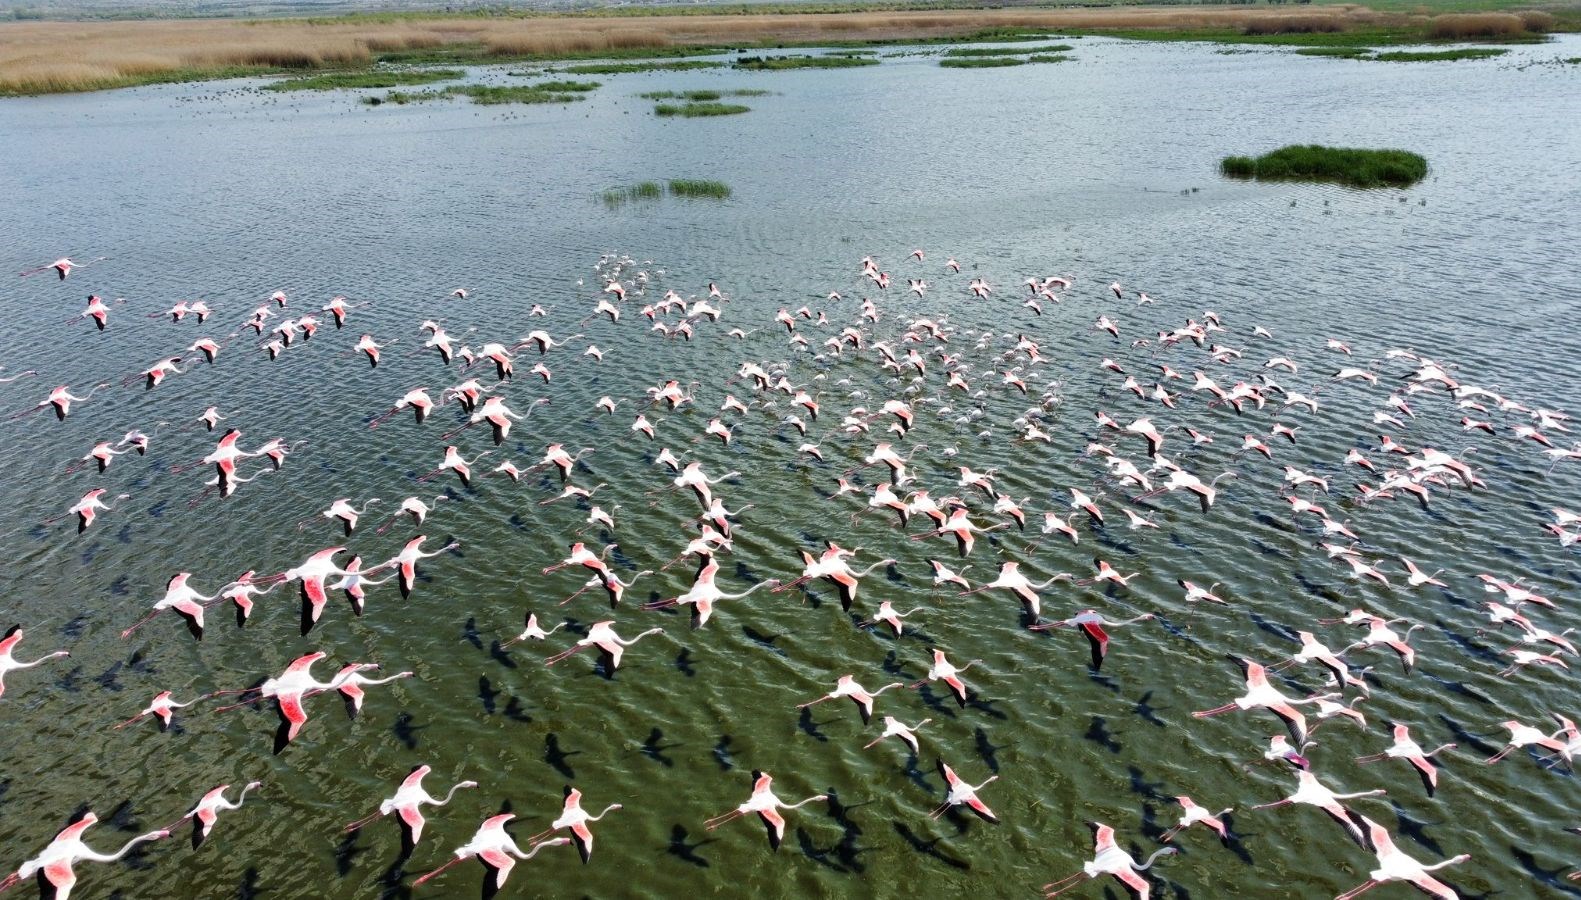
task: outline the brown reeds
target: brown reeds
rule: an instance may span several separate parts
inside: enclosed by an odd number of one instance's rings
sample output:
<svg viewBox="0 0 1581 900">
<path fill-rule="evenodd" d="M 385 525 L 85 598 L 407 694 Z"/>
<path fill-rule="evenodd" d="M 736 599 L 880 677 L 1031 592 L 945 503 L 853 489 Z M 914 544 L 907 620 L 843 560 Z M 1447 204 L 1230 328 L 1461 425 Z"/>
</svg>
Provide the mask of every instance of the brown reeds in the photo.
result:
<svg viewBox="0 0 1581 900">
<path fill-rule="evenodd" d="M 1511 13 L 1457 13 L 1434 16 L 1430 21 L 1428 28 L 1429 36 L 1435 39 L 1457 39 L 1505 37 L 1523 34 L 1527 29 L 1522 17 Z"/>
<path fill-rule="evenodd" d="M 555 58 L 697 46 L 733 47 L 830 41 L 879 41 L 948 39 L 996 29 L 1213 31 L 1257 35 L 1340 31 L 1380 23 L 1383 17 L 1364 8 L 1346 5 L 1294 12 L 1268 7 L 1192 7 L 1073 9 L 1008 9 L 718 15 L 468 17 L 452 19 L 209 20 L 0 23 L 0 94 L 88 90 L 154 81 L 271 71 L 368 66 L 378 55 L 443 51 L 460 58 Z M 1511 14 L 1442 15 L 1430 20 L 1433 37 L 1499 37 L 1546 26 L 1541 14 L 1527 19 Z M 1426 35 L 1423 19 L 1409 18 Z"/>
</svg>

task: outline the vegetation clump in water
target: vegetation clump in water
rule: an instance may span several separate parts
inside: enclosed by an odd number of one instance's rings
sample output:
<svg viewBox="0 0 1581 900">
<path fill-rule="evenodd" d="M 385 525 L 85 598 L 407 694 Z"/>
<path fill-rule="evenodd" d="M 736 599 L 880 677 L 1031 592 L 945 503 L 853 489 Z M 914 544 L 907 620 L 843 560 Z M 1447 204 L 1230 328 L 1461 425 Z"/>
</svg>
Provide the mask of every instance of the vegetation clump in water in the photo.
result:
<svg viewBox="0 0 1581 900">
<path fill-rule="evenodd" d="M 1020 58 L 1000 56 L 980 57 L 946 57 L 939 60 L 940 67 L 961 68 L 984 68 L 1017 66 L 1025 64 L 1026 60 Z"/>
<path fill-rule="evenodd" d="M 782 70 L 812 68 L 818 69 L 843 68 L 878 65 L 880 60 L 866 56 L 854 55 L 826 55 L 822 56 L 743 56 L 738 58 L 734 64 L 737 69 L 750 70 Z"/>
<path fill-rule="evenodd" d="M 1464 48 L 1455 50 L 1435 51 L 1395 51 L 1380 53 L 1370 58 L 1376 61 L 1397 62 L 1454 61 L 1459 60 L 1492 58 L 1507 53 L 1507 48 Z"/>
<path fill-rule="evenodd" d="M 679 99 L 694 102 L 717 101 L 726 96 L 737 97 L 769 95 L 770 91 L 759 89 L 738 89 L 725 91 L 707 90 L 671 91 L 670 90 L 645 92 L 639 95 L 641 98 L 658 101 Z"/>
<path fill-rule="evenodd" d="M 688 102 L 681 104 L 659 103 L 655 108 L 655 113 L 662 117 L 678 116 L 687 118 L 724 116 L 750 112 L 750 107 L 744 105 L 715 102 Z"/>
<path fill-rule="evenodd" d="M 267 89 L 274 91 L 328 90 L 370 88 L 390 88 L 426 84 L 463 78 L 464 72 L 457 69 L 413 69 L 360 72 L 337 72 L 277 81 L 268 85 Z"/>
<path fill-rule="evenodd" d="M 1422 156 L 1402 150 L 1388 149 L 1378 150 L 1328 147 L 1317 145 L 1290 145 L 1258 157 L 1230 156 L 1221 161 L 1221 172 L 1229 177 L 1275 180 L 1328 181 L 1361 188 L 1386 186 L 1405 187 L 1420 181 L 1427 174 L 1427 162 Z"/>
<path fill-rule="evenodd" d="M 723 62 L 702 60 L 682 60 L 667 62 L 648 61 L 640 62 L 614 62 L 582 64 L 567 66 L 560 70 L 568 74 L 587 75 L 603 75 L 632 73 L 654 71 L 678 71 L 720 68 L 724 66 Z"/>
<path fill-rule="evenodd" d="M 363 102 L 374 106 L 386 103 L 401 105 L 450 97 L 467 96 L 475 103 L 483 105 L 569 103 L 583 99 L 582 95 L 599 87 L 599 82 L 550 81 L 529 85 L 510 86 L 464 85 L 452 86 L 443 90 L 412 92 L 392 91 L 382 97 L 373 96 L 363 98 Z"/>
<path fill-rule="evenodd" d="M 654 200 L 661 199 L 664 194 L 664 188 L 660 183 L 653 181 L 643 181 L 638 184 L 610 189 L 601 193 L 600 198 L 605 205 L 611 207 L 617 207 L 629 202 L 640 200 Z"/>
<path fill-rule="evenodd" d="M 671 179 L 668 183 L 670 196 L 686 198 L 719 199 L 728 199 L 732 193 L 731 188 L 723 182 L 714 180 L 684 179 Z"/>
<path fill-rule="evenodd" d="M 946 51 L 944 55 L 948 57 L 971 57 L 1016 56 L 1026 54 L 1048 54 L 1069 52 L 1074 49 L 1070 44 L 1052 44 L 1032 47 L 975 47 L 953 48 Z"/>
</svg>

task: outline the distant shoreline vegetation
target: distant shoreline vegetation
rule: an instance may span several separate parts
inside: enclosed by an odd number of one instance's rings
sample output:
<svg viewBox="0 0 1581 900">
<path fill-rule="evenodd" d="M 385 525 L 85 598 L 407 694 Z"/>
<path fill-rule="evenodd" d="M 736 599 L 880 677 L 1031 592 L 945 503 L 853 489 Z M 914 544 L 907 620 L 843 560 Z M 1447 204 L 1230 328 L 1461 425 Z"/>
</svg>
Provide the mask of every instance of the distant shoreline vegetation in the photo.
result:
<svg viewBox="0 0 1581 900">
<path fill-rule="evenodd" d="M 1552 30 L 1581 30 L 1581 10 L 1423 14 L 1399 0 L 1374 0 L 1399 11 L 1377 11 L 1352 5 L 1240 7 L 1215 6 L 989 9 L 845 5 L 649 8 L 562 14 L 493 10 L 487 13 L 374 14 L 312 19 L 202 19 L 0 23 L 0 96 L 89 91 L 152 84 L 280 74 L 371 73 L 380 63 L 435 66 L 586 60 L 602 74 L 658 68 L 658 60 L 735 51 L 780 52 L 795 48 L 857 48 L 1021 40 L 1046 41 L 1055 36 L 1097 35 L 1139 40 L 1175 40 L 1319 47 L 1370 47 L 1469 42 L 1512 43 L 1541 41 Z M 788 63 L 761 63 L 760 68 L 852 66 L 873 63 L 858 56 L 801 56 Z"/>
<path fill-rule="evenodd" d="M 1382 150 L 1328 147 L 1319 145 L 1290 145 L 1257 157 L 1233 156 L 1224 158 L 1221 163 L 1221 173 L 1232 178 L 1268 180 L 1332 182 L 1359 188 L 1390 187 L 1406 187 L 1424 179 L 1428 168 L 1426 159 L 1418 154 L 1394 149 Z"/>
<path fill-rule="evenodd" d="M 376 95 L 364 97 L 362 102 L 368 105 L 378 106 L 386 103 L 400 105 L 459 96 L 466 96 L 479 105 L 570 103 L 583 99 L 582 95 L 600 87 L 599 82 L 550 81 L 527 85 L 498 86 L 478 85 L 457 85 L 440 90 L 410 92 L 392 91 L 381 97 Z"/>
</svg>

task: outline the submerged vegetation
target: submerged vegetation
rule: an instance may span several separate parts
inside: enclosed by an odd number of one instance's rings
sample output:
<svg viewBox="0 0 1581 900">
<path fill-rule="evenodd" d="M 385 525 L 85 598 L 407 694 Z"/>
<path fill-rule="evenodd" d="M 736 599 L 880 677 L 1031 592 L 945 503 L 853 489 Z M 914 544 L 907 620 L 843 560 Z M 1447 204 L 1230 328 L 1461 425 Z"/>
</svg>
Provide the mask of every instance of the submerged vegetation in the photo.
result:
<svg viewBox="0 0 1581 900">
<path fill-rule="evenodd" d="M 1454 50 L 1436 51 L 1395 51 L 1380 53 L 1370 58 L 1377 61 L 1396 62 L 1447 61 L 1474 59 L 1485 59 L 1499 56 L 1508 52 L 1506 48 L 1463 48 Z"/>
<path fill-rule="evenodd" d="M 74 22 L 24 21 L 0 25 L 0 95 L 66 92 L 216 78 L 337 71 L 363 73 L 380 62 L 444 66 L 521 61 L 599 60 L 595 65 L 655 66 L 657 60 L 743 49 L 898 46 L 972 42 L 1047 41 L 1051 34 L 1093 34 L 1139 39 L 1368 47 L 1467 41 L 1537 41 L 1555 27 L 1581 28 L 1581 16 L 1560 9 L 1560 18 L 1545 12 L 1416 14 L 1400 0 L 1398 12 L 1378 12 L 1349 4 L 1307 7 L 1297 13 L 1286 7 L 1069 8 L 798 10 L 779 8 L 647 8 L 611 14 L 559 14 L 491 10 L 486 14 L 365 15 L 315 19 L 203 19 Z M 764 62 L 747 68 L 832 67 L 872 64 L 876 61 L 856 56 L 803 56 L 784 63 Z"/>
<path fill-rule="evenodd" d="M 582 95 L 599 87 L 599 82 L 550 81 L 527 85 L 506 86 L 472 85 L 451 86 L 443 90 L 411 92 L 392 91 L 382 97 L 375 96 L 365 97 L 363 102 L 374 106 L 386 103 L 401 105 L 418 102 L 462 96 L 469 97 L 475 103 L 483 105 L 567 103 L 582 100 Z"/>
<path fill-rule="evenodd" d="M 716 101 L 726 97 L 764 96 L 773 92 L 761 89 L 736 89 L 734 90 L 691 90 L 678 92 L 669 90 L 645 92 L 639 95 L 641 98 L 658 101 L 679 99 L 693 102 Z"/>
<path fill-rule="evenodd" d="M 947 56 L 940 59 L 938 64 L 942 67 L 961 68 L 982 68 L 1016 66 L 1025 64 L 1026 60 L 1021 58 L 1000 56 L 974 57 L 955 57 Z"/>
<path fill-rule="evenodd" d="M 1033 47 L 975 47 L 953 48 L 946 51 L 944 57 L 976 57 L 1013 56 L 1027 54 L 1049 54 L 1069 52 L 1075 48 L 1068 44 L 1053 44 Z"/>
<path fill-rule="evenodd" d="M 1380 150 L 1328 147 L 1317 145 L 1290 145 L 1258 157 L 1230 156 L 1221 161 L 1221 171 L 1225 176 L 1266 180 L 1291 180 L 1335 182 L 1359 188 L 1409 186 L 1424 178 L 1427 172 L 1427 162 L 1422 156 L 1402 150 L 1386 149 Z"/>
<path fill-rule="evenodd" d="M 680 179 L 673 179 L 668 182 L 670 196 L 697 199 L 728 199 L 732 193 L 731 187 L 723 182 L 714 180 Z"/>
<path fill-rule="evenodd" d="M 636 184 L 604 190 L 597 198 L 607 206 L 613 208 L 635 201 L 657 201 L 665 195 L 666 188 L 657 181 L 644 181 Z M 720 181 L 689 179 L 672 179 L 667 182 L 669 196 L 687 199 L 728 199 L 732 193 L 730 186 Z"/>
<path fill-rule="evenodd" d="M 655 114 L 662 117 L 678 116 L 688 118 L 725 116 L 750 112 L 750 107 L 743 105 L 703 101 L 701 102 L 688 102 L 680 104 L 662 103 L 655 106 Z"/>
<path fill-rule="evenodd" d="M 363 88 L 388 88 L 428 84 L 443 81 L 461 79 L 465 73 L 458 69 L 413 69 L 358 72 L 338 72 L 276 81 L 267 86 L 269 90 L 279 91 L 356 89 Z"/>
<path fill-rule="evenodd" d="M 880 61 L 871 57 L 856 55 L 825 55 L 821 56 L 798 55 L 794 56 L 741 56 L 734 63 L 736 69 L 751 70 L 828 69 L 879 65 Z"/>
<path fill-rule="evenodd" d="M 559 70 L 569 74 L 592 75 L 603 75 L 658 71 L 678 71 L 720 68 L 724 66 L 724 62 L 699 60 L 670 61 L 613 62 L 580 64 L 563 67 Z"/>
</svg>

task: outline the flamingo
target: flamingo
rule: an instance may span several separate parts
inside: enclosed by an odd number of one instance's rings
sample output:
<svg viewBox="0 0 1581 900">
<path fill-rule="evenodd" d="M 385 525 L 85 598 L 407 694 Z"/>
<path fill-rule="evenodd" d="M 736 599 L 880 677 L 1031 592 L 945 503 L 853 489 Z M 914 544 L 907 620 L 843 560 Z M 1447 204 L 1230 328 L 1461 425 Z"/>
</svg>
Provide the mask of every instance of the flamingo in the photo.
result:
<svg viewBox="0 0 1581 900">
<path fill-rule="evenodd" d="M 572 837 L 585 864 L 589 862 L 595 838 L 586 823 L 599 821 L 611 811 L 622 809 L 623 805 L 619 803 L 611 803 L 597 815 L 591 815 L 581 808 L 582 792 L 568 785 L 564 788 L 564 803 L 562 813 L 551 825 L 549 829 L 535 836 L 531 840 L 535 842 L 547 837 L 557 830 L 568 828 L 572 831 Z"/>
<path fill-rule="evenodd" d="M 1305 717 L 1294 707 L 1300 704 L 1317 702 L 1317 696 L 1293 701 L 1268 683 L 1265 667 L 1248 659 L 1235 657 L 1245 674 L 1246 694 L 1222 706 L 1209 710 L 1193 712 L 1193 717 L 1200 718 L 1214 716 L 1235 710 L 1246 710 L 1256 708 L 1268 709 L 1285 722 L 1296 744 L 1305 745 L 1307 731 Z"/>
<path fill-rule="evenodd" d="M 202 639 L 204 628 L 204 610 L 206 605 L 220 598 L 220 593 L 210 596 L 202 595 L 188 584 L 191 572 L 179 572 L 169 580 L 164 595 L 145 616 L 121 633 L 123 639 L 129 636 L 155 615 L 165 609 L 173 609 L 184 618 L 188 629 L 197 641 Z"/>
<path fill-rule="evenodd" d="M 1298 768 L 1296 772 L 1298 783 L 1297 790 L 1288 797 L 1277 801 L 1252 807 L 1256 810 L 1275 808 L 1291 804 L 1307 804 L 1323 810 L 1348 830 L 1357 843 L 1366 846 L 1364 836 L 1355 821 L 1356 816 L 1338 801 L 1383 795 L 1387 792 L 1383 788 L 1353 793 L 1337 794 L 1319 782 L 1316 776 L 1305 769 Z"/>
<path fill-rule="evenodd" d="M 261 787 L 262 782 L 254 781 L 244 785 L 236 800 L 232 802 L 226 799 L 224 795 L 229 788 L 230 784 L 223 784 L 205 793 L 192 810 L 183 815 L 175 824 L 189 819 L 193 821 L 192 848 L 197 849 L 209 836 L 220 812 L 239 809 L 243 804 L 248 793 Z M 168 833 L 174 825 L 163 829 Z"/>
<path fill-rule="evenodd" d="M 132 838 L 115 853 L 107 854 L 95 852 L 83 842 L 83 833 L 98 821 L 97 815 L 88 810 L 77 820 L 58 833 L 49 845 L 37 856 L 23 863 L 15 873 L 0 881 L 0 892 L 38 873 L 51 889 L 54 900 L 68 900 L 77 879 L 73 867 L 78 862 L 86 861 L 106 863 L 120 860 L 139 844 L 162 839 L 170 834 L 163 830 L 151 832 Z"/>
<path fill-rule="evenodd" d="M 936 767 L 948 785 L 948 791 L 944 802 L 930 814 L 930 818 L 938 818 L 951 808 L 956 806 L 965 805 L 972 809 L 979 817 L 990 823 L 997 824 L 999 820 L 990 808 L 975 793 L 996 780 L 999 775 L 992 775 L 979 785 L 972 785 L 959 777 L 950 766 L 941 759 L 936 759 Z"/>
<path fill-rule="evenodd" d="M 884 728 L 883 733 L 862 748 L 869 749 L 891 736 L 898 737 L 911 748 L 913 755 L 919 752 L 919 746 L 917 738 L 914 732 L 930 722 L 932 718 L 926 718 L 914 725 L 908 726 L 896 718 L 887 715 L 883 717 Z"/>
<path fill-rule="evenodd" d="M 916 682 L 911 685 L 912 689 L 919 688 L 928 681 L 942 680 L 948 685 L 958 701 L 958 705 L 964 708 L 968 697 L 967 688 L 958 675 L 983 661 L 975 658 L 959 669 L 949 662 L 943 649 L 932 648 L 933 662 L 925 679 Z"/>
<path fill-rule="evenodd" d="M 171 724 L 174 709 L 188 707 L 205 698 L 199 697 L 187 703 L 181 703 L 173 700 L 171 691 L 166 690 L 157 693 L 148 706 L 137 715 L 114 726 L 116 730 L 123 728 L 151 715 L 158 719 L 161 731 L 167 731 Z"/>
<path fill-rule="evenodd" d="M 1233 808 L 1227 808 L 1215 814 L 1197 804 L 1189 796 L 1181 795 L 1172 799 L 1183 808 L 1183 814 L 1176 825 L 1164 833 L 1161 840 L 1168 843 L 1180 832 L 1195 824 L 1203 824 L 1218 834 L 1221 840 L 1228 843 L 1229 833 L 1221 817 L 1233 812 Z"/>
<path fill-rule="evenodd" d="M 1156 618 L 1153 613 L 1142 614 L 1127 620 L 1115 621 L 1108 621 L 1094 609 L 1085 609 L 1074 616 L 1063 620 L 1029 626 L 1029 630 L 1039 631 L 1062 627 L 1074 627 L 1080 629 L 1089 642 L 1092 668 L 1097 672 L 1106 657 L 1109 641 L 1109 637 L 1105 629 L 1127 625 Z"/>
<path fill-rule="evenodd" d="M 108 257 L 97 257 L 87 262 L 79 263 L 68 257 L 62 257 L 50 263 L 21 272 L 20 276 L 24 277 L 52 270 L 56 272 L 60 281 L 65 281 L 72 271 L 83 268 L 94 262 L 101 261 Z"/>
<path fill-rule="evenodd" d="M 713 817 L 705 822 L 705 829 L 710 831 L 740 816 L 756 813 L 763 821 L 767 830 L 771 849 L 777 851 L 784 837 L 785 821 L 779 810 L 793 810 L 812 802 L 828 800 L 828 796 L 824 794 L 813 795 L 793 804 L 787 804 L 776 795 L 772 788 L 773 777 L 759 769 L 752 772 L 753 788 L 749 799 L 730 812 Z"/>
<path fill-rule="evenodd" d="M 393 796 L 382 801 L 376 813 L 345 826 L 347 832 L 355 831 L 383 816 L 396 812 L 401 830 L 403 851 L 409 853 L 419 843 L 426 821 L 420 808 L 425 805 L 441 807 L 447 805 L 458 791 L 479 786 L 476 782 L 468 780 L 457 782 L 441 800 L 431 796 L 422 786 L 423 779 L 433 770 L 428 764 L 420 764 L 412 768 Z"/>
<path fill-rule="evenodd" d="M 1045 885 L 1041 888 L 1050 899 L 1074 886 L 1073 882 L 1080 878 L 1095 879 L 1105 875 L 1112 875 L 1130 890 L 1140 900 L 1150 900 L 1151 885 L 1140 873 L 1148 870 L 1159 857 L 1180 852 L 1174 847 L 1164 847 L 1151 854 L 1144 863 L 1139 864 L 1124 850 L 1117 845 L 1113 827 L 1091 820 L 1087 824 L 1095 833 L 1095 854 L 1093 859 L 1083 865 L 1082 871 Z M 1118 292 L 1118 285 L 1112 285 L 1114 289 Z"/>
<path fill-rule="evenodd" d="M 1361 885 L 1338 896 L 1335 900 L 1351 900 L 1371 888 L 1390 881 L 1402 881 L 1409 882 L 1428 895 L 1443 900 L 1458 900 L 1458 893 L 1431 875 L 1433 871 L 1470 860 L 1470 854 L 1461 854 L 1432 865 L 1425 866 L 1396 847 L 1386 829 L 1362 815 L 1361 820 L 1367 829 L 1371 847 L 1378 861 L 1378 868 L 1369 872 L 1369 880 Z"/>
<path fill-rule="evenodd" d="M 974 589 L 961 592 L 958 596 L 966 596 L 990 589 L 1002 588 L 1011 591 L 1023 601 L 1034 618 L 1041 614 L 1040 596 L 1035 592 L 1046 588 L 1058 581 L 1074 581 L 1073 577 L 1066 573 L 1058 573 L 1041 583 L 1033 583 L 1019 571 L 1019 563 L 1006 561 L 1001 564 L 1000 572 L 994 581 L 985 583 Z"/>
<path fill-rule="evenodd" d="M 71 656 L 68 650 L 58 650 L 38 658 L 30 662 L 22 662 L 14 658 L 13 652 L 25 636 L 21 625 L 13 625 L 6 632 L 0 643 L 0 696 L 4 696 L 5 688 L 4 680 L 7 672 L 34 667 L 52 659 Z"/>
<path fill-rule="evenodd" d="M 423 884 L 456 863 L 472 857 L 478 858 L 489 871 L 494 891 L 501 890 L 517 860 L 530 860 L 541 848 L 571 843 L 569 838 L 554 838 L 531 845 L 529 851 L 523 852 L 506 830 L 506 824 L 516 816 L 510 813 L 502 813 L 485 820 L 468 843 L 454 850 L 454 858 L 413 882 L 414 887 Z"/>
<path fill-rule="evenodd" d="M 568 649 L 545 659 L 546 665 L 551 666 L 588 647 L 596 646 L 609 658 L 611 671 L 618 669 L 625 648 L 635 644 L 646 636 L 663 633 L 664 629 L 660 627 L 651 628 L 638 634 L 629 640 L 620 638 L 613 628 L 614 620 L 606 620 L 591 624 L 586 635 Z"/>
<path fill-rule="evenodd" d="M 1403 724 L 1392 723 L 1393 744 L 1381 753 L 1357 757 L 1356 762 L 1360 764 L 1366 764 L 1388 758 L 1404 759 L 1415 768 L 1430 798 L 1435 794 L 1437 783 L 1437 769 L 1430 761 L 1431 757 L 1441 752 L 1453 749 L 1458 745 L 1451 743 L 1447 743 L 1425 753 L 1410 735 L 1409 727 Z"/>
<path fill-rule="evenodd" d="M 891 689 L 905 686 L 900 682 L 894 682 L 870 692 L 857 682 L 854 675 L 847 674 L 838 677 L 835 689 L 817 699 L 796 705 L 796 709 L 804 709 L 823 701 L 849 697 L 856 705 L 861 715 L 864 726 L 870 722 L 875 697 Z"/>
</svg>

